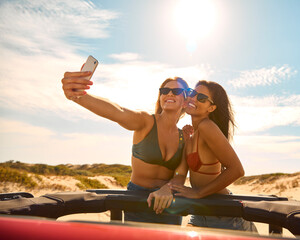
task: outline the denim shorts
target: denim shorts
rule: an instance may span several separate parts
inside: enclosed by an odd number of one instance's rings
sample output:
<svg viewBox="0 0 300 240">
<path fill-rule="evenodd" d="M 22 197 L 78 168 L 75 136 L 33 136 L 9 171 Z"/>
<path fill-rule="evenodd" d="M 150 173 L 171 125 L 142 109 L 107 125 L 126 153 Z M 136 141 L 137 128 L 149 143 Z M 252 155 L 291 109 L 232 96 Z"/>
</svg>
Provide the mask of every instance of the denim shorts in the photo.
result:
<svg viewBox="0 0 300 240">
<path fill-rule="evenodd" d="M 149 213 L 150 212 L 132 212 L 124 211 L 124 220 L 127 221 L 143 222 L 150 223 L 170 224 L 175 225 L 181 225 L 182 220 L 182 216 L 164 214 L 164 213 L 160 214 L 156 214 L 154 211 Z M 131 182 L 129 182 L 127 186 L 127 190 L 136 191 L 147 191 L 152 192 L 158 190 L 158 188 L 154 189 L 150 189 L 139 186 Z"/>
<path fill-rule="evenodd" d="M 224 229 L 237 230 L 253 232 L 258 232 L 253 222 L 251 222 L 247 221 L 242 218 L 238 217 L 229 217 L 221 216 L 223 217 L 217 216 L 209 216 L 191 215 L 190 219 L 188 223 L 194 226 L 202 227 L 215 228 Z M 228 190 L 230 195 L 234 194 L 229 190 Z"/>
<path fill-rule="evenodd" d="M 252 222 L 247 221 L 242 218 L 238 217 L 224 217 L 208 216 L 192 215 L 189 221 L 189 224 L 191 224 L 194 226 L 202 227 L 217 228 L 225 229 L 238 230 L 254 232 L 258 232 L 255 226 Z"/>
</svg>

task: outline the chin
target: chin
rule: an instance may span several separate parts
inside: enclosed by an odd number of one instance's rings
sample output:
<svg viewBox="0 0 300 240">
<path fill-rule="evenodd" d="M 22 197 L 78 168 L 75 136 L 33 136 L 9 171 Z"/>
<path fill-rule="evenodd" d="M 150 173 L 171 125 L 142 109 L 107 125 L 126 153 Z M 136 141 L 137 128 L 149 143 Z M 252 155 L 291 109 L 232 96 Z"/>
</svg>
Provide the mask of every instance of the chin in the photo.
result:
<svg viewBox="0 0 300 240">
<path fill-rule="evenodd" d="M 170 104 L 162 106 L 162 109 L 165 110 L 179 110 L 179 107 L 175 105 L 168 105 Z"/>
<path fill-rule="evenodd" d="M 196 114 L 195 113 L 195 109 L 187 108 L 186 107 L 185 112 L 190 115 Z"/>
</svg>

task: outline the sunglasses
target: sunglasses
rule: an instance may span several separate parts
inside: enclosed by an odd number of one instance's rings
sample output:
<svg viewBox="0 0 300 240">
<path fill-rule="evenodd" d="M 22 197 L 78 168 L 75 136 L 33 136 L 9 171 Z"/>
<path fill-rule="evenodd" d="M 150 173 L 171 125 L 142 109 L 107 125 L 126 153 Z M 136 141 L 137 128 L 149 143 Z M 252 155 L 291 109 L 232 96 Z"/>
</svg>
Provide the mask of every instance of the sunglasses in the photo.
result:
<svg viewBox="0 0 300 240">
<path fill-rule="evenodd" d="M 176 95 L 181 95 L 179 94 L 184 93 L 184 97 L 186 97 L 186 95 L 184 89 L 180 88 L 160 88 L 159 91 L 160 91 L 160 95 L 167 95 L 171 90 L 173 94 Z"/>
<path fill-rule="evenodd" d="M 200 93 L 199 93 L 193 89 L 189 88 L 187 91 L 187 96 L 191 98 L 195 97 L 197 94 L 197 100 L 202 103 L 203 103 L 207 100 L 212 104 L 214 105 L 214 103 L 207 95 Z"/>
</svg>

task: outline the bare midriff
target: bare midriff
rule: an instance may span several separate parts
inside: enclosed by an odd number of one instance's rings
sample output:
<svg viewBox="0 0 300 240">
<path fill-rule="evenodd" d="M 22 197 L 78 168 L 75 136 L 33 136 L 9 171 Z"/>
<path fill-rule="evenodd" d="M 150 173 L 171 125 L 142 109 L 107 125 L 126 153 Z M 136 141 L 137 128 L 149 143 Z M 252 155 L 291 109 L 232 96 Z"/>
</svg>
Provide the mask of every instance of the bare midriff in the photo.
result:
<svg viewBox="0 0 300 240">
<path fill-rule="evenodd" d="M 174 171 L 168 169 L 168 168 L 158 165 L 146 163 L 141 160 L 134 157 L 132 157 L 132 167 L 131 182 L 142 187 L 154 189 L 152 188 L 159 188 L 163 186 L 165 184 L 173 177 Z"/>
</svg>

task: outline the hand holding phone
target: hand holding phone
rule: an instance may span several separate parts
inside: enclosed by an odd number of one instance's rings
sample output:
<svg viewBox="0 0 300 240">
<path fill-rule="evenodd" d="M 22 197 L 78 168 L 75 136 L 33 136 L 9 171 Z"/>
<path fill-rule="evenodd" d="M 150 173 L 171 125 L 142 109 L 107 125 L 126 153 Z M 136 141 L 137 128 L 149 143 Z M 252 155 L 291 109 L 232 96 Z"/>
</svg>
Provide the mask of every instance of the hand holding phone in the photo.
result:
<svg viewBox="0 0 300 240">
<path fill-rule="evenodd" d="M 81 69 L 81 72 L 91 72 L 91 74 L 89 76 L 85 77 L 86 80 L 90 80 L 94 72 L 98 65 L 98 60 L 94 58 L 94 57 L 90 55 L 87 59 L 85 63 L 83 65 Z M 77 92 L 84 91 L 84 89 L 73 89 L 73 91 Z"/>
<path fill-rule="evenodd" d="M 94 58 L 94 57 L 90 55 L 87 59 L 81 70 L 81 72 L 89 71 L 93 73 L 87 77 L 86 76 L 87 81 L 88 79 L 89 81 L 92 76 L 94 72 L 98 65 L 98 60 Z"/>
<path fill-rule="evenodd" d="M 64 93 L 67 98 L 67 99 L 75 101 L 75 100 L 80 98 L 84 95 L 86 94 L 85 90 L 89 89 L 89 85 L 93 84 L 92 83 L 84 81 L 84 84 L 80 78 L 84 77 L 86 80 L 90 80 L 95 70 L 98 65 L 98 60 L 91 56 L 89 56 L 80 71 L 80 72 L 65 72 L 64 77 L 61 81 L 62 81 Z M 91 72 L 91 74 L 86 74 L 79 73 L 82 72 Z M 72 87 L 75 86 L 76 88 Z"/>
</svg>

